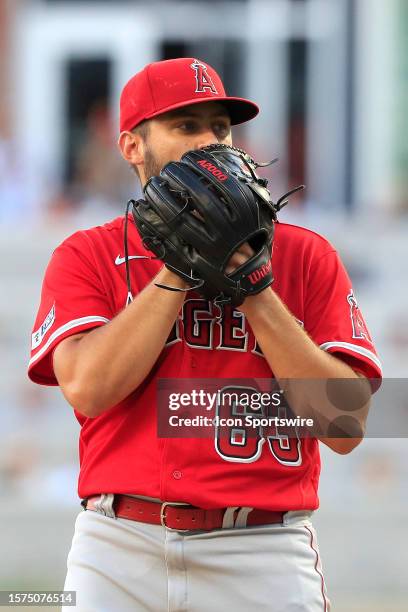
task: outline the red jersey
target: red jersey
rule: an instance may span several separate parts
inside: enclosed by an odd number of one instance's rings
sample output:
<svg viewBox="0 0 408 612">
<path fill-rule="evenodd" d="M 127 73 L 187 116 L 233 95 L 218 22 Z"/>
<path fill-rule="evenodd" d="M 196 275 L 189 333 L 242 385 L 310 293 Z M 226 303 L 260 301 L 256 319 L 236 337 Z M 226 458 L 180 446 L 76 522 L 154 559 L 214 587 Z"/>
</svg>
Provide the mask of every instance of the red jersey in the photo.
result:
<svg viewBox="0 0 408 612">
<path fill-rule="evenodd" d="M 190 290 L 164 350 L 148 377 L 128 398 L 95 418 L 87 418 L 75 411 L 80 426 L 80 471 L 78 493 L 81 498 L 100 493 L 120 493 L 151 496 L 166 501 L 181 501 L 205 508 L 244 506 L 275 510 L 314 509 L 318 507 L 318 484 L 320 469 L 318 441 L 311 438 L 291 439 L 289 446 L 276 439 L 260 440 L 256 452 L 240 440 L 235 447 L 227 441 L 217 446 L 216 438 L 159 438 L 157 434 L 157 380 L 165 378 L 272 378 L 273 374 L 259 348 L 254 335 L 243 313 L 226 306 L 222 319 L 218 308 Z M 64 338 L 107 323 L 127 305 L 127 289 L 123 248 L 124 216 L 104 225 L 78 232 L 67 239 L 54 251 L 44 278 L 40 305 L 33 331 L 29 376 L 35 383 L 57 385 L 52 362 L 53 350 Z M 272 264 L 274 278 L 273 289 L 318 346 L 341 359 L 369 378 L 380 378 L 380 363 L 353 293 L 350 280 L 335 250 L 329 242 L 314 232 L 292 225 L 276 223 Z M 137 296 L 163 265 L 160 261 L 134 257 L 150 254 L 143 246 L 132 220 L 129 224 L 129 259 L 133 294 Z"/>
</svg>

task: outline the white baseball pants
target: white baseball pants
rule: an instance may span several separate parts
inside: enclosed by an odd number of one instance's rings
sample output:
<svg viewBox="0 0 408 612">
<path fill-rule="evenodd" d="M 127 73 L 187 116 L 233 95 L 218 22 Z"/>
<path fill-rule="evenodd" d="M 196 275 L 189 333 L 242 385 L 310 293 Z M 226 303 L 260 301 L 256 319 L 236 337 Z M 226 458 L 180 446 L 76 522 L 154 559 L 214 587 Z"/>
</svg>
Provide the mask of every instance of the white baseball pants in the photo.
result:
<svg viewBox="0 0 408 612">
<path fill-rule="evenodd" d="M 160 526 L 113 518 L 88 510 L 78 514 L 71 550 L 68 557 L 65 590 L 76 590 L 77 608 L 62 607 L 65 611 L 96 612 L 289 612 L 329 612 L 330 605 L 326 592 L 315 532 L 310 520 L 311 512 L 290 512 L 285 515 L 284 524 L 212 531 L 179 533 Z"/>
</svg>

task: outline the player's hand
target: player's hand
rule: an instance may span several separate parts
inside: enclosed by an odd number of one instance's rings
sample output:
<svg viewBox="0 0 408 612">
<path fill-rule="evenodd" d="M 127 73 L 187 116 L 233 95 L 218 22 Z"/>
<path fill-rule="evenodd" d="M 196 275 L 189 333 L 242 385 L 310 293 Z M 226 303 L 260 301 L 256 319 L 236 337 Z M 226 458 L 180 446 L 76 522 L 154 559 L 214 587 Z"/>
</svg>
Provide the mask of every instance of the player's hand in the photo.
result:
<svg viewBox="0 0 408 612">
<path fill-rule="evenodd" d="M 254 255 L 254 251 L 247 242 L 242 244 L 240 248 L 234 253 L 230 259 L 226 268 L 226 273 L 229 274 L 233 272 L 242 265 L 249 259 Z"/>
<path fill-rule="evenodd" d="M 154 284 L 160 283 L 161 284 L 174 287 L 183 290 L 187 290 L 190 288 L 188 283 L 183 280 L 183 279 L 173 272 L 169 270 L 164 266 L 163 266 L 157 275 L 154 280 Z"/>
</svg>

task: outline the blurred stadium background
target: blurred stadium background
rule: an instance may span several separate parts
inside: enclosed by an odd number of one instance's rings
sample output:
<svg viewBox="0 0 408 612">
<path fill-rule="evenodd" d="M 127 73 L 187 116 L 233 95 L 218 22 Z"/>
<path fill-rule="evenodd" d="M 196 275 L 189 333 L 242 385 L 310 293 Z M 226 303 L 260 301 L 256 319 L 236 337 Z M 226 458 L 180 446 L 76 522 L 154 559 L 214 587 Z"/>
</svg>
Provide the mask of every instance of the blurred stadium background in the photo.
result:
<svg viewBox="0 0 408 612">
<path fill-rule="evenodd" d="M 36 387 L 26 377 L 30 333 L 39 298 L 41 278 L 53 248 L 72 231 L 102 222 L 122 213 L 127 197 L 138 195 L 138 185 L 115 149 L 119 93 L 126 80 L 147 62 L 179 56 L 199 56 L 221 72 L 230 94 L 250 97 L 261 104 L 260 118 L 236 130 L 235 141 L 260 159 L 281 158 L 268 172 L 273 196 L 303 181 L 308 189 L 285 209 L 282 219 L 325 233 L 338 248 L 347 266 L 382 359 L 385 377 L 406 377 L 408 362 L 408 173 L 408 0 L 149 0 L 0 0 L 0 352 L 2 359 L 0 383 L 0 589 L 62 589 L 74 519 L 79 510 L 76 492 L 78 426 L 58 390 Z M 322 448 L 321 509 L 315 518 L 329 591 L 337 612 L 394 612 L 408 609 L 408 455 L 406 439 L 369 439 L 345 458 Z"/>
</svg>

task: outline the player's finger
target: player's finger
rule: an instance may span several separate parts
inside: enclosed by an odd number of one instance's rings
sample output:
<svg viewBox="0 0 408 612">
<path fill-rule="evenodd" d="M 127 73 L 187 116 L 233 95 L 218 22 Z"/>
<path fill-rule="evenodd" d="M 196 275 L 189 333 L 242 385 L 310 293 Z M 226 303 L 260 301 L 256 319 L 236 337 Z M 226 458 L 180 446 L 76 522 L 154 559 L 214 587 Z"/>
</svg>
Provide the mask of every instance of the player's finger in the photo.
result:
<svg viewBox="0 0 408 612">
<path fill-rule="evenodd" d="M 242 253 L 242 254 L 247 256 L 247 258 L 251 257 L 254 253 L 254 251 L 250 245 L 249 246 L 248 242 L 245 242 L 245 243 L 241 245 L 239 249 L 238 248 L 237 253 Z"/>
<path fill-rule="evenodd" d="M 244 243 L 231 257 L 226 268 L 226 273 L 229 274 L 242 265 L 255 253 L 248 243 Z"/>
</svg>

